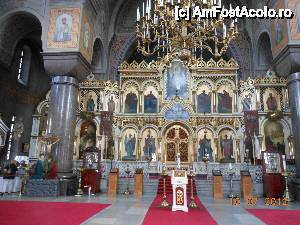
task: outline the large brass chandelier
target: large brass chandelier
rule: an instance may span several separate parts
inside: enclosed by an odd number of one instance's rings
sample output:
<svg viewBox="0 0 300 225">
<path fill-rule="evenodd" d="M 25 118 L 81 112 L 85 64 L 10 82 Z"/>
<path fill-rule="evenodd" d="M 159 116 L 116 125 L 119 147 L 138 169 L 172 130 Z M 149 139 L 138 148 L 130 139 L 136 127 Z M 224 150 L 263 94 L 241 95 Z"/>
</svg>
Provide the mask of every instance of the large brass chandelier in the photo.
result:
<svg viewBox="0 0 300 225">
<path fill-rule="evenodd" d="M 193 7 L 198 6 L 202 9 L 211 9 L 214 7 L 221 7 L 221 0 L 147 0 L 143 4 L 142 9 L 138 8 L 137 11 L 137 23 L 136 27 L 137 49 L 145 56 L 149 56 L 157 54 L 158 57 L 162 57 L 170 55 L 176 54 L 184 60 L 189 60 L 198 56 L 202 57 L 204 51 L 207 50 L 213 57 L 218 58 L 222 56 L 227 50 L 231 41 L 238 36 L 237 19 L 228 20 L 219 16 L 215 18 L 191 18 L 191 20 L 175 20 L 175 7 L 178 6 L 182 8 L 188 7 L 193 9 Z"/>
</svg>

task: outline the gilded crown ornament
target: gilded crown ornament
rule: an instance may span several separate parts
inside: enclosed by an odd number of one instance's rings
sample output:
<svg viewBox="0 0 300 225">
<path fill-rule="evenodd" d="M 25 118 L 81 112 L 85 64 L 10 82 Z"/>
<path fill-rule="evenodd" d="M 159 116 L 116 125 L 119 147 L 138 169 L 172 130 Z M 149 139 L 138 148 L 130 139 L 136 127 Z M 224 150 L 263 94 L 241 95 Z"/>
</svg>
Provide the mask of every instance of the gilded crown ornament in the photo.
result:
<svg viewBox="0 0 300 225">
<path fill-rule="evenodd" d="M 190 20 L 175 20 L 175 7 L 186 8 L 192 8 L 196 6 L 202 9 L 211 9 L 214 7 L 222 7 L 221 0 L 147 0 L 146 5 L 143 1 L 142 9 L 138 8 L 137 11 L 137 23 L 136 27 L 137 49 L 145 56 L 149 56 L 157 54 L 158 57 L 167 57 L 177 55 L 175 56 L 184 61 L 195 59 L 200 55 L 202 59 L 203 51 L 207 50 L 214 58 L 220 58 L 227 50 L 231 41 L 239 35 L 237 24 L 237 19 L 227 21 L 219 15 L 217 18 L 193 18 Z"/>
</svg>

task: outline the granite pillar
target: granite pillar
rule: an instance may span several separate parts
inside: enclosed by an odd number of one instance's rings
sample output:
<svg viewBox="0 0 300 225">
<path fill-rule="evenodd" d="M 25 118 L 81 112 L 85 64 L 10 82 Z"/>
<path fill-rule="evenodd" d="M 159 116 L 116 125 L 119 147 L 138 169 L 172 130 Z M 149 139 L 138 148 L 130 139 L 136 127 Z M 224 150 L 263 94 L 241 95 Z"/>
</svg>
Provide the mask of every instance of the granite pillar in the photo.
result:
<svg viewBox="0 0 300 225">
<path fill-rule="evenodd" d="M 289 94 L 290 106 L 292 114 L 292 120 L 293 136 L 295 137 L 299 137 L 300 135 L 300 72 L 295 73 L 291 74 L 288 77 L 288 90 Z M 294 188 L 295 192 L 295 197 L 299 202 L 300 200 L 300 138 L 294 138 L 295 155 L 296 163 L 296 178 L 293 183 Z"/>
<path fill-rule="evenodd" d="M 76 111 L 78 108 L 78 97 L 79 91 L 78 86 L 78 82 L 76 78 L 67 76 L 56 76 L 52 78 L 50 101 L 49 104 L 48 124 L 47 133 L 48 135 L 57 136 L 61 139 L 59 142 L 53 146 L 52 151 L 57 161 L 58 173 L 59 177 L 71 175 L 72 171 L 72 166 L 73 154 L 75 131 L 76 115 Z"/>
</svg>

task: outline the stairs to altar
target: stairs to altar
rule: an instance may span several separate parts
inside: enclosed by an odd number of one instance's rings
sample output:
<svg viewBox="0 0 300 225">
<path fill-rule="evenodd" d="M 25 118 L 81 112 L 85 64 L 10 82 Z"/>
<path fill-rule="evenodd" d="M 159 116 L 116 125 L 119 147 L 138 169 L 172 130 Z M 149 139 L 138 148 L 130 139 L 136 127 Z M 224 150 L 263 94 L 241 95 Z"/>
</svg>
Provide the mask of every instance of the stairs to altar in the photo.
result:
<svg viewBox="0 0 300 225">
<path fill-rule="evenodd" d="M 173 192 L 171 181 L 171 177 L 169 176 L 167 176 L 165 180 L 166 192 L 166 194 L 172 194 Z M 163 178 L 161 177 L 160 176 L 157 190 L 157 194 L 163 194 L 163 186 L 164 188 L 163 182 Z M 187 194 L 188 195 L 192 194 L 191 193 L 191 181 L 190 177 L 188 177 Z M 194 179 L 193 181 L 193 191 L 194 195 L 197 195 L 196 184 Z"/>
</svg>

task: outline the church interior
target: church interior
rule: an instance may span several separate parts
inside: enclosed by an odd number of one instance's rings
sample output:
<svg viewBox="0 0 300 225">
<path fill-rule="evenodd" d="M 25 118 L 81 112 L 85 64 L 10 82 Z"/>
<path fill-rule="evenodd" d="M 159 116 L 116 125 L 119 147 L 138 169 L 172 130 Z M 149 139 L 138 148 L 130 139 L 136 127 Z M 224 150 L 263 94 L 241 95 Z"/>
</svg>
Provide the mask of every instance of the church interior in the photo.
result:
<svg viewBox="0 0 300 225">
<path fill-rule="evenodd" d="M 300 210 L 300 0 L 71 0 L 0 0 L 0 223 L 4 225 L 21 224 L 39 225 L 74 224 L 158 225 L 213 224 L 276 224 L 299 225 Z M 289 9 L 294 15 L 290 18 L 209 18 L 176 19 L 176 9 L 197 6 L 205 10 L 215 7 L 226 9 L 243 8 L 259 10 L 275 9 Z"/>
</svg>

